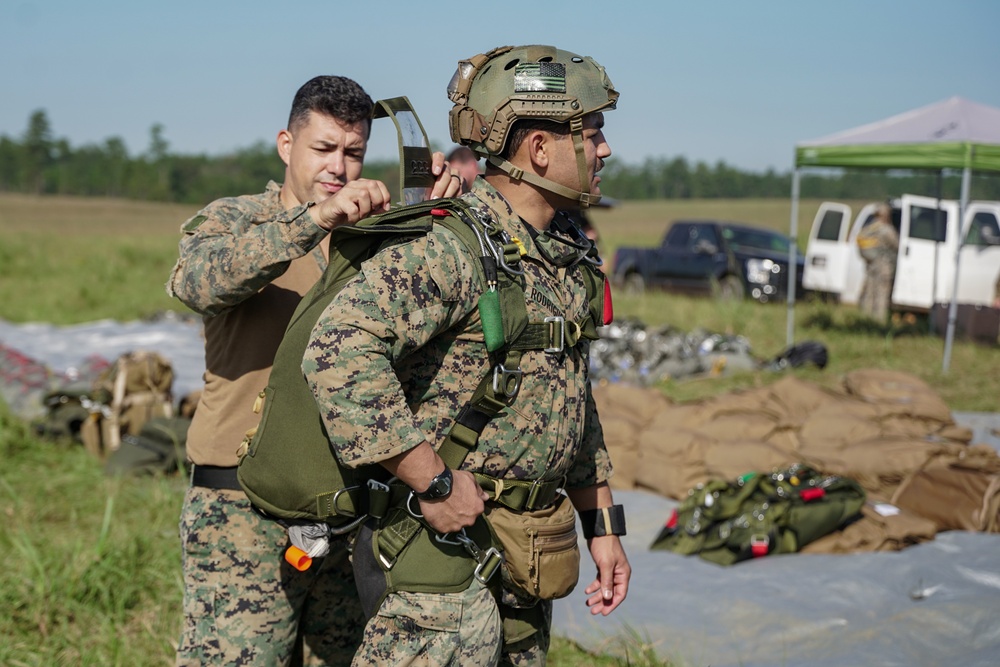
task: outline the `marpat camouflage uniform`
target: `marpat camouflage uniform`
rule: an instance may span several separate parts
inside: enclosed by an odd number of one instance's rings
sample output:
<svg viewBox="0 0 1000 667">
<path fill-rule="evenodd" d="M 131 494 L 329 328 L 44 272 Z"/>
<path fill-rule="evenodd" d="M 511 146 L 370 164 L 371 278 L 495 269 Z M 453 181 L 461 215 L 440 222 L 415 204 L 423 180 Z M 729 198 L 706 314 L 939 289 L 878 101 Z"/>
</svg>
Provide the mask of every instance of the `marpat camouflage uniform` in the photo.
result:
<svg viewBox="0 0 1000 667">
<path fill-rule="evenodd" d="M 205 386 L 188 436 L 187 451 L 196 468 L 210 466 L 235 470 L 238 447 L 244 435 L 260 418 L 251 410 L 257 394 L 264 388 L 283 332 L 301 297 L 319 278 L 327 263 L 318 244 L 328 235 L 308 214 L 309 204 L 285 210 L 276 184 L 271 182 L 261 195 L 221 199 L 207 206 L 184 225 L 179 259 L 167 286 L 168 292 L 205 317 L 206 361 Z M 184 627 L 177 655 L 177 665 L 285 665 L 289 664 L 348 665 L 361 640 L 364 618 L 348 560 L 345 540 L 333 540 L 331 555 L 316 562 L 306 573 L 293 570 L 282 557 L 289 540 L 283 528 L 254 514 L 243 491 L 193 486 L 187 492 L 180 522 L 184 579 Z"/>
<path fill-rule="evenodd" d="M 887 323 L 888 319 L 895 275 L 899 241 L 898 234 L 893 226 L 880 220 L 876 220 L 864 227 L 858 235 L 858 243 L 866 263 L 866 275 L 859 301 L 859 308 L 866 316 L 883 324 Z"/>
<path fill-rule="evenodd" d="M 480 288 L 471 262 L 476 261 L 452 232 L 437 226 L 427 236 L 387 248 L 362 266 L 361 273 L 336 296 L 317 323 L 302 363 L 338 457 L 350 467 L 373 463 L 401 454 L 425 441 L 436 445 L 444 439 L 455 416 L 490 369 L 477 309 Z M 515 403 L 487 424 L 476 449 L 467 456 L 461 469 L 501 478 L 528 480 L 566 478 L 566 488 L 584 488 L 606 481 L 612 472 L 587 375 L 587 341 L 558 355 L 535 350 L 525 352 L 519 365 L 525 374 Z M 499 632 L 497 616 L 483 613 L 478 603 L 495 605 L 486 592 L 472 589 L 461 594 L 424 594 L 416 607 L 408 595 L 390 594 L 368 625 L 355 664 L 496 664 L 495 660 L 466 662 L 467 651 L 482 656 L 492 655 Z M 588 299 L 579 268 L 556 265 L 541 254 L 538 244 L 544 243 L 551 256 L 576 257 L 568 247 L 540 236 L 538 242 L 502 196 L 481 178 L 476 180 L 466 200 L 527 246 L 521 263 L 526 275 L 525 296 L 529 319 L 536 322 L 553 315 L 582 322 L 588 313 Z M 519 644 L 507 661 L 511 664 L 543 664 L 549 637 L 547 631 Z M 505 592 L 504 603 L 516 601 Z"/>
</svg>

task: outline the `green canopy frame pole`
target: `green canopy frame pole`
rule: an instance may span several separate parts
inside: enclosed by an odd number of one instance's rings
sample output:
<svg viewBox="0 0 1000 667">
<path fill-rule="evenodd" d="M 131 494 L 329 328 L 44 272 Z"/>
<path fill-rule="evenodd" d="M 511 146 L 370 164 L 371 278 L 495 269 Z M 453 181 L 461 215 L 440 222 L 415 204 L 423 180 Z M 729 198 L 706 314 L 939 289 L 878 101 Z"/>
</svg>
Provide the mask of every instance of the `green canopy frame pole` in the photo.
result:
<svg viewBox="0 0 1000 667">
<path fill-rule="evenodd" d="M 798 217 L 800 190 L 800 171 L 797 166 L 793 171 L 792 190 L 792 197 L 790 219 L 790 238 L 788 267 L 787 307 L 786 345 L 790 346 L 794 344 L 794 333 L 795 323 L 794 312 L 796 297 L 797 273 L 797 247 Z"/>
<path fill-rule="evenodd" d="M 971 181 L 971 168 L 967 165 L 963 171 L 960 205 L 959 206 L 957 232 L 959 236 L 955 254 L 955 268 L 952 295 L 949 305 L 947 327 L 942 366 L 942 374 L 948 374 L 957 317 L 957 303 L 960 257 L 962 247 L 964 243 L 964 227 L 965 213 L 969 204 Z M 970 146 L 970 154 L 975 150 Z"/>
</svg>

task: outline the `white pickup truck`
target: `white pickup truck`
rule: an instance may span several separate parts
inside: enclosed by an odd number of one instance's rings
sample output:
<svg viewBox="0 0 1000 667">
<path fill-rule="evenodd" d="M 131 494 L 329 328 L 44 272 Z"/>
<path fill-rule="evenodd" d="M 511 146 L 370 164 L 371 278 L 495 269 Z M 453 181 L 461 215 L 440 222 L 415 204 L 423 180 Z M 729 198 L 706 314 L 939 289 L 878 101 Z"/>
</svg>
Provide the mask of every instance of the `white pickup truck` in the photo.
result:
<svg viewBox="0 0 1000 667">
<path fill-rule="evenodd" d="M 937 303 L 949 303 L 953 293 L 956 266 L 955 255 L 961 237 L 957 300 L 958 304 L 991 305 L 996 298 L 997 281 L 1000 276 L 1000 202 L 973 201 L 969 203 L 961 227 L 957 224 L 960 202 L 913 195 L 904 195 L 892 202 L 894 224 L 900 237 L 896 274 L 892 296 L 893 310 L 927 312 Z M 852 209 L 843 203 L 825 202 L 820 207 L 814 220 L 807 246 L 802 284 L 804 288 L 836 296 L 842 303 L 858 303 L 864 280 L 865 264 L 855 243 L 859 231 L 874 220 L 876 204 L 865 205 L 852 221 Z"/>
</svg>

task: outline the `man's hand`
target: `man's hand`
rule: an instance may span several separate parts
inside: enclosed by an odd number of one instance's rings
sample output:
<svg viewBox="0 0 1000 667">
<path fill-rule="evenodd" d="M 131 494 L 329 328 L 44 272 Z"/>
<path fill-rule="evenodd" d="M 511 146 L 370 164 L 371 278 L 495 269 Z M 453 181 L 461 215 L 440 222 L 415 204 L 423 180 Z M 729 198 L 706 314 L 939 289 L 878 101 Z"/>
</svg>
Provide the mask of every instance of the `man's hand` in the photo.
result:
<svg viewBox="0 0 1000 667">
<path fill-rule="evenodd" d="M 425 520 L 438 533 L 452 533 L 471 526 L 484 510 L 484 502 L 489 497 L 480 487 L 471 473 L 457 470 L 453 472 L 453 484 L 451 493 L 447 498 L 427 501 L 420 500 L 419 504 Z"/>
<path fill-rule="evenodd" d="M 630 566 L 618 536 L 614 535 L 592 537 L 587 543 L 597 569 L 597 578 L 584 590 L 589 597 L 586 602 L 592 615 L 601 614 L 606 616 L 616 609 L 627 595 L 631 572 Z"/>
<path fill-rule="evenodd" d="M 447 498 L 425 501 L 410 497 L 411 510 L 422 513 L 426 522 L 436 531 L 443 533 L 452 533 L 474 524 L 476 518 L 484 512 L 484 502 L 489 496 L 480 487 L 471 473 L 466 471 L 452 470 L 452 489 Z M 444 469 L 444 463 L 429 443 L 425 442 L 415 448 L 380 462 L 388 471 L 412 488 L 421 491 L 427 489 L 431 480 Z M 419 511 L 414 504 L 419 503 Z"/>
<path fill-rule="evenodd" d="M 446 162 L 443 152 L 435 152 L 432 156 L 432 174 L 437 178 L 427 194 L 427 199 L 447 198 L 459 196 L 463 191 L 463 184 L 460 175 Z"/>
<path fill-rule="evenodd" d="M 357 179 L 344 185 L 342 189 L 311 209 L 311 215 L 318 225 L 327 230 L 343 225 L 352 225 L 374 213 L 381 213 L 387 211 L 391 202 L 391 196 L 383 182 L 369 179 Z"/>
</svg>

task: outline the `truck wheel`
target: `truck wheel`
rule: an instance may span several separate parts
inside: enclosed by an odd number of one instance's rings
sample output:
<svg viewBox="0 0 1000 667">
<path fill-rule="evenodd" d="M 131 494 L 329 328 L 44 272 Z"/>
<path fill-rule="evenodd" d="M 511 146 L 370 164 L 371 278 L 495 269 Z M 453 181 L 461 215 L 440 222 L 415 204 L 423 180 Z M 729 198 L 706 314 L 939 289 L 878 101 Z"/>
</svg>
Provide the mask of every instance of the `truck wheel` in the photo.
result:
<svg viewBox="0 0 1000 667">
<path fill-rule="evenodd" d="M 741 280 L 735 275 L 727 275 L 719 280 L 714 291 L 716 298 L 723 300 L 740 300 L 744 298 L 745 292 L 744 286 Z"/>
<path fill-rule="evenodd" d="M 642 295 L 645 291 L 645 281 L 641 274 L 637 273 L 630 273 L 625 278 L 623 284 L 623 290 L 625 294 L 632 295 Z"/>
</svg>

